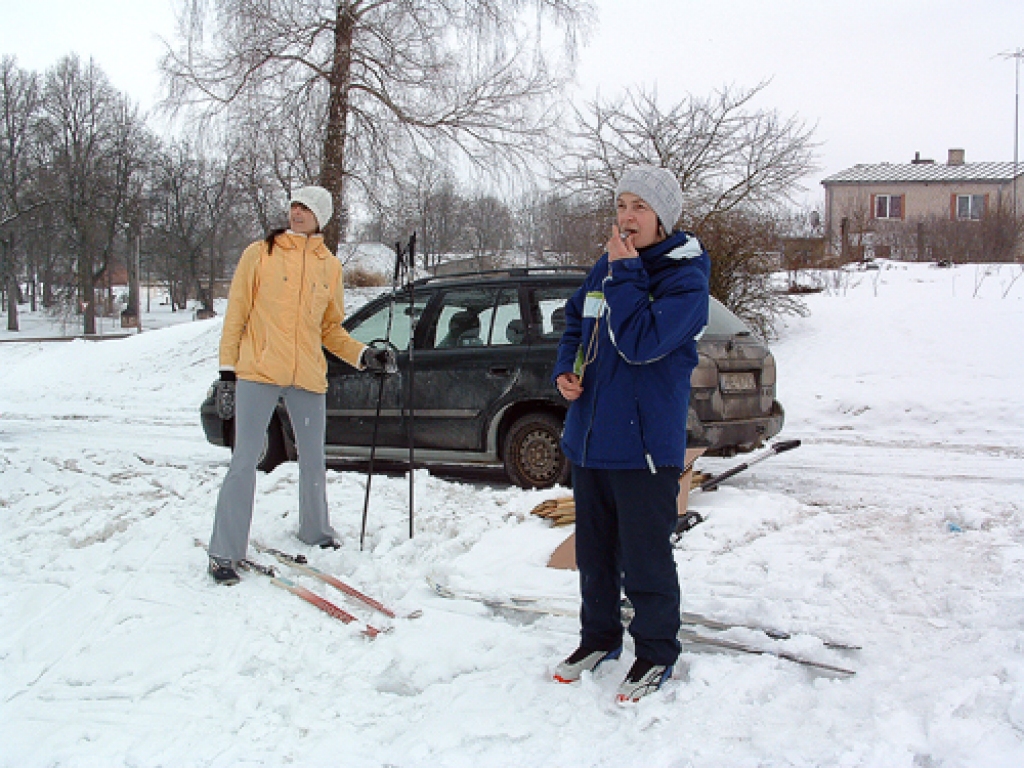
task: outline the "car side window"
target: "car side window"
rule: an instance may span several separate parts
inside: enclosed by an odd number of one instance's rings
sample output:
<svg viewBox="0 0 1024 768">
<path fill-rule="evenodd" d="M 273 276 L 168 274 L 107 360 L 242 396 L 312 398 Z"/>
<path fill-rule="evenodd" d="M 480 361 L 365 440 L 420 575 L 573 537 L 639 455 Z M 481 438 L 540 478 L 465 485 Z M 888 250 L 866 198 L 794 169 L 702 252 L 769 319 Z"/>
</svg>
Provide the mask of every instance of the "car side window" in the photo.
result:
<svg viewBox="0 0 1024 768">
<path fill-rule="evenodd" d="M 522 318 L 517 290 L 509 289 L 503 289 L 499 294 L 494 311 L 490 342 L 492 346 L 524 344 L 526 335 L 526 327 Z"/>
<path fill-rule="evenodd" d="M 412 326 L 412 318 L 421 316 L 430 296 L 417 296 L 413 306 L 409 305 L 408 298 L 399 297 L 385 301 L 377 310 L 360 319 L 349 327 L 349 332 L 352 337 L 366 345 L 373 341 L 388 338 L 398 351 L 408 350 Z M 390 315 L 390 335 L 388 331 L 389 313 Z"/>
<path fill-rule="evenodd" d="M 545 343 L 556 343 L 560 340 L 565 328 L 565 304 L 575 291 L 576 287 L 568 286 L 563 287 L 534 289 L 530 296 L 530 309 L 533 322 L 537 329 L 536 333 L 540 342 Z"/>
<path fill-rule="evenodd" d="M 523 322 L 516 289 L 454 289 L 445 293 L 434 323 L 427 335 L 428 348 L 442 349 L 517 344 L 525 342 L 525 326 Z"/>
</svg>

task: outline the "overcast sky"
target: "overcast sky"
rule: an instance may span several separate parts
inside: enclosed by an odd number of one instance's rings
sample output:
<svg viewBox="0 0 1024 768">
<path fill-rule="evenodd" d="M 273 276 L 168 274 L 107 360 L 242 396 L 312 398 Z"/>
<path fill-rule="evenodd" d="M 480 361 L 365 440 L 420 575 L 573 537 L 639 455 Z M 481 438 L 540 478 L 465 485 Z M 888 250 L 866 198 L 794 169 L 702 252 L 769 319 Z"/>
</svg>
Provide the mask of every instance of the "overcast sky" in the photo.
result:
<svg viewBox="0 0 1024 768">
<path fill-rule="evenodd" d="M 771 80 L 756 106 L 800 118 L 816 128 L 821 170 L 808 179 L 810 201 L 822 197 L 820 179 L 857 163 L 908 162 L 916 152 L 944 163 L 949 148 L 964 148 L 968 161 L 1013 161 L 1015 64 L 998 54 L 1024 48 L 1024 0 L 774 0 L 596 0 L 600 13 L 580 60 L 579 77 L 582 96 L 615 95 L 628 86 L 655 86 L 667 106 L 689 93 L 701 96 L 725 85 L 748 87 Z M 16 55 L 22 67 L 42 71 L 67 52 L 94 57 L 113 82 L 147 109 L 157 101 L 159 82 L 156 66 L 162 48 L 158 38 L 174 38 L 171 0 L 44 0 L 3 9 L 0 25 L 0 53 Z"/>
</svg>

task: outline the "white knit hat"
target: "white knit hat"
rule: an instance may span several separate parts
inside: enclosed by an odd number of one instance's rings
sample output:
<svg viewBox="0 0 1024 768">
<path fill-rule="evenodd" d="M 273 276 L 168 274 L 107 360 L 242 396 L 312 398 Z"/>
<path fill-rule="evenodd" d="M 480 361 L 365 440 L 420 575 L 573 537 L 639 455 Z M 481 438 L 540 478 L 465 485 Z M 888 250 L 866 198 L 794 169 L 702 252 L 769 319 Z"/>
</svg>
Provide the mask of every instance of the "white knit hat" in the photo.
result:
<svg viewBox="0 0 1024 768">
<path fill-rule="evenodd" d="M 331 194 L 324 188 L 317 186 L 306 186 L 293 192 L 290 203 L 300 203 L 309 209 L 314 215 L 321 230 L 325 227 L 333 212 L 333 204 Z"/>
<path fill-rule="evenodd" d="M 683 205 L 683 194 L 679 183 L 674 174 L 668 169 L 651 165 L 635 165 L 625 170 L 618 183 L 615 194 L 616 202 L 622 193 L 632 193 L 644 200 L 654 211 L 666 230 L 671 231 L 681 216 Z"/>
</svg>

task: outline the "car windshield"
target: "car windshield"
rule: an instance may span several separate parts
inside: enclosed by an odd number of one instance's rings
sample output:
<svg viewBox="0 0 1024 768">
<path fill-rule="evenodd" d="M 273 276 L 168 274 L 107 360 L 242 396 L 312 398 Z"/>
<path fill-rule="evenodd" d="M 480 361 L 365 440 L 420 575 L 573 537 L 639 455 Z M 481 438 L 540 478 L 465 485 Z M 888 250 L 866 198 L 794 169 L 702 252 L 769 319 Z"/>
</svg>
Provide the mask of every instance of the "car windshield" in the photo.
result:
<svg viewBox="0 0 1024 768">
<path fill-rule="evenodd" d="M 743 321 L 716 299 L 712 297 L 709 303 L 709 319 L 706 334 L 717 336 L 751 335 L 751 331 Z"/>
</svg>

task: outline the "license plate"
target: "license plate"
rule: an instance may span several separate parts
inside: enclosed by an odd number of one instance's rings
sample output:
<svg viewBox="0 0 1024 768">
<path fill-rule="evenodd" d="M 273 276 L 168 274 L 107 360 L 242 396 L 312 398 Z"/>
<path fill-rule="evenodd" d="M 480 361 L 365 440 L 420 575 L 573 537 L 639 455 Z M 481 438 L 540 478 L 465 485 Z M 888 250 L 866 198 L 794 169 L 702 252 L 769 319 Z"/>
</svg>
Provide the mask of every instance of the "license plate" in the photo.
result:
<svg viewBox="0 0 1024 768">
<path fill-rule="evenodd" d="M 757 387 L 755 376 L 752 372 L 729 372 L 720 374 L 720 384 L 721 390 L 725 393 L 732 393 L 754 391 Z"/>
</svg>

